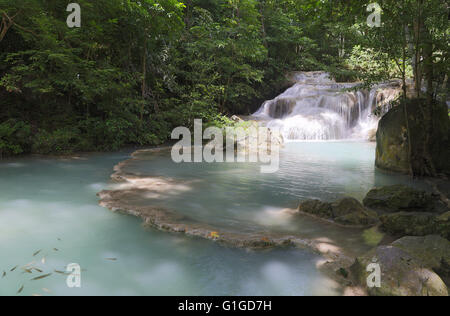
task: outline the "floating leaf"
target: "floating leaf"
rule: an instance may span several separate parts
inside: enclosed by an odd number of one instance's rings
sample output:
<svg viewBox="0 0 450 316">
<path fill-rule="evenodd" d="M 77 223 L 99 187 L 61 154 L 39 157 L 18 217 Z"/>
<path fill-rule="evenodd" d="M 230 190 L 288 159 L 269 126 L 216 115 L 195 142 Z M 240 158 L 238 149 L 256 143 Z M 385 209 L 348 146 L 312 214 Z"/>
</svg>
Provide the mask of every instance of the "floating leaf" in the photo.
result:
<svg viewBox="0 0 450 316">
<path fill-rule="evenodd" d="M 68 273 L 66 272 L 55 270 L 54 271 L 54 272 L 59 274 L 68 275 Z"/>
<path fill-rule="evenodd" d="M 211 232 L 210 235 L 211 238 L 219 238 L 220 237 L 218 232 Z"/>
<path fill-rule="evenodd" d="M 52 275 L 52 273 L 48 273 L 50 274 L 46 274 L 41 276 L 36 277 L 30 280 L 33 281 L 40 280 L 48 277 Z"/>
</svg>

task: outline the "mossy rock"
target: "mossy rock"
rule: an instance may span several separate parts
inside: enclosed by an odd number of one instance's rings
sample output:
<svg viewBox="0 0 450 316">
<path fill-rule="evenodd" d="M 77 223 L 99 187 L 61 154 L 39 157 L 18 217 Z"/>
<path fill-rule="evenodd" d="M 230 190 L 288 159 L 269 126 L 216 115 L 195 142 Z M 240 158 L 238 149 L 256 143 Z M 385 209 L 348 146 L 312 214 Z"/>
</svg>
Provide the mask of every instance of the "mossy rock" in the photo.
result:
<svg viewBox="0 0 450 316">
<path fill-rule="evenodd" d="M 354 226 L 370 226 L 374 225 L 378 222 L 378 218 L 376 214 L 377 213 L 370 213 L 369 211 L 366 211 L 362 212 L 356 212 L 335 218 L 335 221 L 340 224 Z"/>
<path fill-rule="evenodd" d="M 435 234 L 438 232 L 436 221 L 436 216 L 431 213 L 398 212 L 398 213 L 389 214 L 380 216 L 380 220 L 382 224 L 382 229 L 388 233 L 395 236 L 423 236 Z"/>
<path fill-rule="evenodd" d="M 343 216 L 349 215 L 355 213 L 363 213 L 366 211 L 363 205 L 357 200 L 353 198 L 347 197 L 342 199 L 341 199 L 332 204 L 333 214 L 333 216 L 337 218 Z"/>
<path fill-rule="evenodd" d="M 436 220 L 437 231 L 440 235 L 448 240 L 450 240 L 450 211 L 449 211 L 437 217 Z"/>
<path fill-rule="evenodd" d="M 317 216 L 321 218 L 330 219 L 334 218 L 333 217 L 333 212 L 331 203 L 321 202 L 323 201 L 317 200 L 306 200 L 301 203 L 299 207 L 299 211 Z"/>
<path fill-rule="evenodd" d="M 366 209 L 359 201 L 353 198 L 347 197 L 332 203 L 328 203 L 317 200 L 308 200 L 301 203 L 299 207 L 299 211 L 313 215 L 324 219 L 331 220 L 342 225 L 355 226 L 368 226 L 376 224 L 378 221 L 377 213 Z"/>
<path fill-rule="evenodd" d="M 450 263 L 450 241 L 437 235 L 431 235 L 423 237 L 415 237 L 407 236 L 395 241 L 392 245 L 405 251 L 415 258 L 420 260 L 425 267 L 433 269 L 440 277 L 447 281 L 450 277 L 450 268 L 448 264 Z"/>
<path fill-rule="evenodd" d="M 422 107 L 428 106 L 425 100 L 419 99 L 407 100 L 407 107 L 409 126 L 411 134 L 411 159 L 412 163 L 410 163 L 408 132 L 403 105 L 392 108 L 388 113 L 383 116 L 379 123 L 377 134 L 376 165 L 380 169 L 408 174 L 411 166 L 416 173 L 423 169 L 423 154 L 424 150 L 423 146 L 425 139 L 423 116 L 422 111 Z M 433 134 L 428 142 L 429 152 L 438 173 L 450 174 L 450 136 L 450 123 L 447 106 L 444 104 L 433 104 Z"/>
<path fill-rule="evenodd" d="M 376 248 L 364 255 L 356 259 L 350 270 L 357 284 L 365 287 L 370 296 L 448 296 L 448 292 L 447 287 L 441 278 L 435 272 L 428 268 L 424 267 L 423 263 L 402 249 L 392 246 L 381 246 Z M 380 287 L 368 287 L 367 279 L 371 273 L 366 270 L 372 262 L 378 264 L 381 270 L 380 281 Z"/>
<path fill-rule="evenodd" d="M 387 212 L 414 211 L 414 212 L 421 211 L 428 212 L 434 210 L 434 203 L 432 195 L 424 191 L 416 190 L 407 186 L 401 185 L 395 185 L 393 186 L 388 186 L 379 188 L 375 188 L 368 192 L 363 202 L 366 207 Z"/>
</svg>

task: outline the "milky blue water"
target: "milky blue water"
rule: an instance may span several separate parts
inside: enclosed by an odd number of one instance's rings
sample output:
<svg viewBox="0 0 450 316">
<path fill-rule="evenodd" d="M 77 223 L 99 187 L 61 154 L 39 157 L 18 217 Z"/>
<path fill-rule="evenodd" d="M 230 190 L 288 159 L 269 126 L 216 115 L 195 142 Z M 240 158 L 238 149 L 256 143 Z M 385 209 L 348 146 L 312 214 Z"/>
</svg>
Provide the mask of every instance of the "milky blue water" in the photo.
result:
<svg viewBox="0 0 450 316">
<path fill-rule="evenodd" d="M 316 267 L 320 257 L 306 250 L 288 249 L 255 252 L 223 247 L 208 241 L 143 228 L 139 220 L 130 216 L 116 214 L 98 206 L 97 192 L 109 188 L 113 166 L 129 157 L 129 152 L 87 155 L 77 159 L 29 158 L 0 161 L 0 295 L 339 295 L 338 286 L 319 272 Z M 372 185 L 409 181 L 402 177 L 384 175 L 373 168 L 374 145 L 366 143 L 300 143 L 286 146 L 282 153 L 280 172 L 272 175 L 261 175 L 255 165 L 175 165 L 163 153 L 133 166 L 154 175 L 200 180 L 189 191 L 157 200 L 169 207 L 222 224 L 295 230 L 320 237 L 321 226 L 310 220 L 295 220 L 295 226 L 278 213 L 280 209 L 295 207 L 299 200 L 310 197 L 328 199 L 348 195 L 360 198 Z M 65 275 L 59 274 L 69 263 L 77 263 L 82 267 L 81 288 L 67 288 Z M 360 232 L 348 233 L 346 240 L 354 242 L 356 248 L 361 247 Z M 28 264 L 42 271 L 33 270 L 31 275 L 22 268 Z M 49 273 L 53 274 L 38 281 L 32 279 Z M 338 230 L 334 230 L 335 236 L 345 234 Z"/>
</svg>

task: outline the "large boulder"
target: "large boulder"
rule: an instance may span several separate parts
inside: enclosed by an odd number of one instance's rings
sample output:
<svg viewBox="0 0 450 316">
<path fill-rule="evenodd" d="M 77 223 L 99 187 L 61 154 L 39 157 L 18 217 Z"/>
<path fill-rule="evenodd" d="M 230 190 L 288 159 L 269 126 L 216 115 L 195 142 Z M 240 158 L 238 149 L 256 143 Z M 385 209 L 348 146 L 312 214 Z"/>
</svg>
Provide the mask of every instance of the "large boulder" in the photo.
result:
<svg viewBox="0 0 450 316">
<path fill-rule="evenodd" d="M 299 207 L 299 211 L 332 221 L 343 225 L 354 226 L 368 226 L 376 224 L 379 221 L 376 213 L 367 209 L 357 200 L 353 198 L 347 197 L 332 203 L 328 203 L 317 200 L 307 200 L 301 203 Z"/>
<path fill-rule="evenodd" d="M 420 260 L 424 265 L 425 267 L 433 269 L 440 277 L 447 281 L 450 277 L 450 241 L 436 235 L 431 235 L 423 237 L 404 237 L 392 243 L 392 246 L 399 248 L 405 251 L 413 257 Z"/>
<path fill-rule="evenodd" d="M 394 185 L 379 188 L 375 188 L 368 192 L 368 193 L 363 201 L 364 205 L 369 208 L 387 212 L 395 212 L 406 211 L 410 212 L 425 211 L 434 211 L 434 200 L 432 195 L 424 191 L 416 190 L 407 186 L 401 185 Z"/>
<path fill-rule="evenodd" d="M 322 202 L 319 200 L 308 200 L 301 202 L 298 209 L 301 213 L 302 212 L 316 216 L 322 218 L 328 219 L 332 219 L 333 217 L 333 212 L 331 203 Z"/>
<path fill-rule="evenodd" d="M 395 236 L 415 236 L 438 235 L 450 240 L 450 211 L 441 215 L 437 215 L 432 213 L 414 212 L 397 212 L 399 213 L 388 214 L 380 216 L 381 228 L 388 233 Z"/>
<path fill-rule="evenodd" d="M 376 165 L 378 168 L 390 171 L 398 172 L 406 174 L 410 172 L 410 166 L 411 164 L 414 171 L 419 171 L 423 169 L 423 152 L 424 154 L 423 144 L 426 142 L 425 137 L 422 111 L 421 107 L 427 106 L 424 100 L 409 100 L 407 104 L 408 118 L 411 135 L 411 155 L 410 150 L 408 132 L 403 105 L 393 108 L 386 114 L 382 118 L 379 123 L 377 134 Z M 433 134 L 428 142 L 430 155 L 438 172 L 446 174 L 450 174 L 450 139 L 450 122 L 448 114 L 448 110 L 446 106 L 436 104 L 433 110 L 434 114 L 433 125 Z M 410 156 L 412 157 L 412 163 L 410 164 Z"/>
<path fill-rule="evenodd" d="M 334 220 L 338 223 L 345 225 L 363 226 L 367 226 L 375 224 L 378 222 L 378 217 L 376 213 L 372 211 L 368 210 L 356 199 L 347 197 L 339 200 L 332 204 L 332 208 Z"/>
<path fill-rule="evenodd" d="M 395 236 L 423 236 L 437 233 L 436 217 L 433 213 L 401 212 L 397 213 L 389 214 L 380 216 L 380 220 L 382 224 L 382 229 L 388 233 Z"/>
<path fill-rule="evenodd" d="M 376 248 L 364 255 L 356 259 L 350 270 L 357 283 L 366 289 L 369 295 L 374 296 L 448 296 L 448 292 L 447 287 L 441 278 L 433 271 L 429 268 L 425 268 L 423 263 L 402 249 L 394 246 L 381 246 Z M 367 280 L 371 273 L 367 271 L 369 265 L 374 263 L 380 266 L 380 287 L 369 287 Z"/>
</svg>

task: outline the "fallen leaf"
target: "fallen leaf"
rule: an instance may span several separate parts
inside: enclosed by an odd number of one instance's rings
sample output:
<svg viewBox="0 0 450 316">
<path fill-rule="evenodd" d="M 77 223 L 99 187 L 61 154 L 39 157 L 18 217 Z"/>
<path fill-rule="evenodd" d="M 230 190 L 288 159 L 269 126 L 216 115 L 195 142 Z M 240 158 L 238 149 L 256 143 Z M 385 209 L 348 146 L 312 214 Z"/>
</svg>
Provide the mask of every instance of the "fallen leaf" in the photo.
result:
<svg viewBox="0 0 450 316">
<path fill-rule="evenodd" d="M 33 281 L 40 280 L 48 277 L 52 275 L 51 273 L 48 274 L 36 277 L 30 280 Z"/>
<path fill-rule="evenodd" d="M 59 274 L 68 275 L 68 273 L 66 272 L 55 270 L 54 271 L 54 272 Z"/>
<path fill-rule="evenodd" d="M 210 235 L 211 238 L 219 238 L 220 237 L 218 232 L 211 232 Z"/>
</svg>

